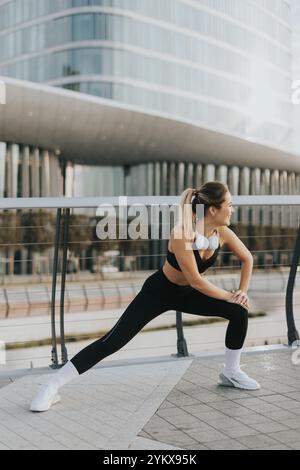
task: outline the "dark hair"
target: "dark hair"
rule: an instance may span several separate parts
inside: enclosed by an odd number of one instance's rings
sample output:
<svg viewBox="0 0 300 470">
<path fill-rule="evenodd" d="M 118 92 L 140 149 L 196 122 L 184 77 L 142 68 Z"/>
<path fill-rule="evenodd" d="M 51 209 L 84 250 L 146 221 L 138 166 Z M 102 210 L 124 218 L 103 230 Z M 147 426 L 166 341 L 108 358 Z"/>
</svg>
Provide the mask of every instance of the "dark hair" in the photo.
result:
<svg viewBox="0 0 300 470">
<path fill-rule="evenodd" d="M 205 183 L 198 189 L 194 189 L 192 195 L 194 196 L 191 201 L 193 214 L 197 213 L 196 212 L 196 204 L 204 204 L 204 214 L 206 214 L 209 207 L 212 206 L 216 207 L 217 209 L 221 208 L 222 203 L 225 201 L 225 196 L 229 189 L 227 185 L 219 181 L 211 181 Z"/>
<path fill-rule="evenodd" d="M 225 196 L 229 189 L 227 185 L 219 181 L 211 181 L 203 184 L 199 189 L 187 188 L 181 194 L 180 201 L 182 217 L 182 224 L 186 235 L 187 233 L 189 238 L 192 238 L 195 231 L 195 222 L 193 219 L 193 214 L 196 214 L 196 204 L 204 204 L 204 215 L 206 214 L 209 207 L 213 206 L 219 209 L 225 200 Z"/>
</svg>

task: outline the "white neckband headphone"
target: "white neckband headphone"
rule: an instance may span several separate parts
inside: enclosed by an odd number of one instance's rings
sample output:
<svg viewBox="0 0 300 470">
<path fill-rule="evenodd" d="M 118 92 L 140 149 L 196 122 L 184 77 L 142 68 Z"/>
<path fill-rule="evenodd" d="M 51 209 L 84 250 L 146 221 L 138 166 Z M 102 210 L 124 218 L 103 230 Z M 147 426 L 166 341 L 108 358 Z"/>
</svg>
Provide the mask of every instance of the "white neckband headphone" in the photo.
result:
<svg viewBox="0 0 300 470">
<path fill-rule="evenodd" d="M 196 235 L 194 243 L 194 246 L 199 250 L 206 250 L 208 249 L 215 250 L 218 248 L 219 244 L 219 237 L 215 233 L 217 233 L 216 229 L 214 229 L 214 234 L 209 237 L 208 238 L 201 234 L 195 230 Z M 200 194 L 195 190 L 194 190 L 192 195 L 196 196 L 196 194 Z"/>
<path fill-rule="evenodd" d="M 210 249 L 215 250 L 218 248 L 219 244 L 219 239 L 218 235 L 213 235 L 209 237 L 208 238 L 200 234 L 196 231 L 196 238 L 194 244 L 196 248 L 197 249 L 201 250 L 205 250 Z"/>
</svg>

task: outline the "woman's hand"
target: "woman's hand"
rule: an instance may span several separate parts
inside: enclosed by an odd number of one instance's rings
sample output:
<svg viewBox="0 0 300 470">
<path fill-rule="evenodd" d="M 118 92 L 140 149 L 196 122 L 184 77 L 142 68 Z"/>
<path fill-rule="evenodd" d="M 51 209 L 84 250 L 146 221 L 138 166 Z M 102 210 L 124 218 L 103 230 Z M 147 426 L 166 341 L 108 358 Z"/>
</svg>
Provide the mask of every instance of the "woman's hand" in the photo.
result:
<svg viewBox="0 0 300 470">
<path fill-rule="evenodd" d="M 226 301 L 233 303 L 237 303 L 241 305 L 248 310 L 249 310 L 250 307 L 249 298 L 247 294 L 241 290 L 236 290 L 238 291 L 232 290 L 231 292 L 232 294 L 230 298 Z"/>
</svg>

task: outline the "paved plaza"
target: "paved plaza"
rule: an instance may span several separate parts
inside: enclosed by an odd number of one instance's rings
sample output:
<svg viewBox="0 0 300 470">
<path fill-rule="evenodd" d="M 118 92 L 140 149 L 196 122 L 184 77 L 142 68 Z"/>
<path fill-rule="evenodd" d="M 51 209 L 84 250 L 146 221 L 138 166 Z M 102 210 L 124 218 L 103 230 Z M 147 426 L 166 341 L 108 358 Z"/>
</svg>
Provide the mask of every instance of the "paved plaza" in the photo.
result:
<svg viewBox="0 0 300 470">
<path fill-rule="evenodd" d="M 291 360 L 292 350 L 283 346 L 246 349 L 242 356 L 243 369 L 261 383 L 261 389 L 256 391 L 244 391 L 217 386 L 218 372 L 223 360 L 222 354 L 203 353 L 185 358 L 167 357 L 109 361 L 92 369 L 61 389 L 62 400 L 45 413 L 33 413 L 29 411 L 29 403 L 37 388 L 53 373 L 50 369 L 42 368 L 26 374 L 16 371 L 10 376 L 8 372 L 0 377 L 0 449 L 190 449 L 300 449 L 300 365 L 293 364 Z"/>
</svg>

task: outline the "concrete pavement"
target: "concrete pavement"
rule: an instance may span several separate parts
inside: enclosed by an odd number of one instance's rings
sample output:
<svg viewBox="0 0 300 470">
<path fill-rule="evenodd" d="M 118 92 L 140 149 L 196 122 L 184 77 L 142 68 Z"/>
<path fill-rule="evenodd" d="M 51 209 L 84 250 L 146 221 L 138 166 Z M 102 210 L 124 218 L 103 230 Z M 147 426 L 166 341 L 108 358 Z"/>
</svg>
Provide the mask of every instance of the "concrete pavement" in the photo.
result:
<svg viewBox="0 0 300 470">
<path fill-rule="evenodd" d="M 33 413 L 28 410 L 29 403 L 39 384 L 44 382 L 52 372 L 48 369 L 36 370 L 20 378 L 20 373 L 1 375 L 1 380 L 14 381 L 8 384 L 3 383 L 0 392 L 0 449 L 204 449 L 300 449 L 300 365 L 292 364 L 290 348 L 278 347 L 250 348 L 245 350 L 242 356 L 243 369 L 261 383 L 261 389 L 253 392 L 220 387 L 216 384 L 219 369 L 223 361 L 223 353 L 203 353 L 187 358 L 163 357 L 103 362 L 61 389 L 62 401 L 45 413 Z"/>
</svg>

